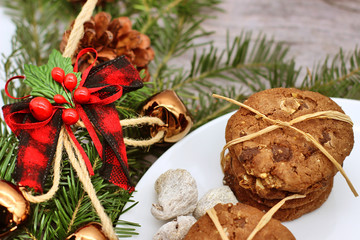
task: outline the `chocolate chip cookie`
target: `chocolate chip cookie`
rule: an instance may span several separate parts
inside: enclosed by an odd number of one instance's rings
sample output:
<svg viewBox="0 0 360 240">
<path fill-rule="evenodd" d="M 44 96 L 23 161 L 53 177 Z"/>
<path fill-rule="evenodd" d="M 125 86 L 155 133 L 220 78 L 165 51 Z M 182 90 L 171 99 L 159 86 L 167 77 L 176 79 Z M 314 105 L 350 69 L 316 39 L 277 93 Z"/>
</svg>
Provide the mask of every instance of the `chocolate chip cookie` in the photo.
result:
<svg viewBox="0 0 360 240">
<path fill-rule="evenodd" d="M 318 93 L 290 88 L 278 88 L 262 91 L 251 96 L 243 103 L 261 113 L 255 113 L 242 106 L 228 121 L 225 134 L 226 142 L 255 133 L 267 128 L 272 130 L 243 142 L 230 146 L 228 155 L 222 162 L 222 166 L 225 176 L 224 181 L 232 190 L 240 202 L 248 204 L 264 211 L 268 210 L 283 198 L 293 194 L 307 195 L 305 198 L 287 201 L 274 216 L 282 221 L 292 220 L 321 206 L 329 196 L 333 185 L 333 178 L 338 170 L 334 165 L 309 138 L 310 134 L 340 165 L 353 149 L 354 139 L 352 124 L 347 122 L 328 118 L 309 118 L 290 125 L 286 123 L 307 115 L 327 111 L 334 111 L 338 113 L 344 113 L 341 108 L 331 99 Z M 275 123 L 261 116 L 261 114 L 277 122 Z M 282 127 L 274 127 L 280 120 Z"/>
<path fill-rule="evenodd" d="M 276 219 L 282 221 L 290 221 L 295 219 L 320 207 L 327 199 L 331 192 L 333 184 L 333 181 L 331 180 L 328 185 L 324 187 L 324 188 L 316 198 L 310 198 L 306 195 L 308 197 L 301 199 L 296 199 L 287 201 L 272 217 Z M 265 212 L 272 208 L 268 204 L 264 204 L 264 201 L 267 201 L 267 199 L 255 200 L 253 196 L 251 196 L 247 190 L 243 188 L 238 184 L 239 180 L 235 176 L 230 173 L 226 173 L 224 180 L 228 186 L 232 189 L 235 195 L 240 202 L 255 207 L 260 210 Z M 280 199 L 278 201 L 274 200 L 270 200 L 271 202 L 276 204 Z"/>
<path fill-rule="evenodd" d="M 230 240 L 245 240 L 250 234 L 256 226 L 264 214 L 263 212 L 253 207 L 238 202 L 236 205 L 230 204 L 217 204 L 214 208 L 220 224 L 223 229 Z M 209 216 L 206 214 L 200 218 L 190 229 L 184 240 L 221 240 L 219 233 L 213 222 Z M 295 239 L 292 233 L 276 219 L 272 219 L 252 238 L 255 240 L 291 240 Z"/>
<path fill-rule="evenodd" d="M 243 166 L 247 174 L 261 180 L 264 187 L 271 189 L 275 189 L 293 192 L 300 192 L 305 191 L 315 184 L 332 177 L 336 174 L 337 170 L 331 161 L 303 135 L 289 127 L 282 127 L 245 142 L 231 146 L 229 150 Z M 343 113 L 342 109 L 331 99 L 318 93 L 290 88 L 277 88 L 263 91 L 252 95 L 244 103 L 264 114 L 271 119 L 288 122 L 296 118 L 307 114 L 330 110 Z M 353 147 L 354 137 L 351 124 L 337 120 L 322 118 L 317 119 L 310 119 L 294 124 L 294 127 L 313 136 L 336 160 L 339 164 L 343 163 L 345 157 L 349 155 Z M 227 142 L 240 137 L 256 132 L 274 124 L 242 107 L 229 119 L 226 129 L 225 137 Z"/>
<path fill-rule="evenodd" d="M 241 195 L 249 199 L 249 201 L 254 201 L 270 208 L 276 204 L 282 199 L 291 195 L 296 194 L 306 195 L 306 198 L 295 199 L 287 201 L 280 209 L 297 208 L 318 199 L 322 195 L 324 191 L 331 190 L 330 184 L 332 187 L 333 178 L 328 179 L 321 182 L 322 183 L 317 183 L 305 192 L 290 192 L 281 190 L 273 189 L 268 189 L 264 187 L 259 179 L 255 179 L 255 182 L 245 181 L 247 175 L 243 175 L 244 171 L 241 165 L 237 159 L 233 160 L 230 155 L 230 159 L 228 161 L 229 166 L 224 169 L 225 176 L 224 178 L 226 185 L 233 185 L 232 181 L 235 182 L 237 190 L 233 192 L 241 191 L 243 193 Z M 253 206 L 255 204 L 249 204 Z M 235 187 L 233 186 L 233 190 Z"/>
</svg>

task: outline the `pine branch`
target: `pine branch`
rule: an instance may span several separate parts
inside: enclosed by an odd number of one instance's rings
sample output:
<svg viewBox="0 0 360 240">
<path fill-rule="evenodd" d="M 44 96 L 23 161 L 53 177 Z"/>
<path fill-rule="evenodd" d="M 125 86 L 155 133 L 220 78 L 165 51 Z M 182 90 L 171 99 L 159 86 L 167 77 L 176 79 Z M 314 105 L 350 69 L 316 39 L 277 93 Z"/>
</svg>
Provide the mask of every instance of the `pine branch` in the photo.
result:
<svg viewBox="0 0 360 240">
<path fill-rule="evenodd" d="M 214 119 L 227 113 L 237 109 L 237 106 L 229 103 L 225 104 L 213 98 L 212 97 L 210 92 L 200 92 L 198 98 L 198 99 L 193 100 L 190 105 L 191 112 L 194 119 L 194 124 L 193 129 L 195 129 Z M 246 96 L 245 94 L 241 94 L 241 92 L 234 87 L 225 88 L 219 87 L 218 89 L 213 89 L 212 93 L 216 93 L 225 96 L 229 96 L 229 97 L 238 101 L 242 101 L 245 100 Z"/>
<path fill-rule="evenodd" d="M 140 5 L 141 4 L 134 6 L 138 9 L 143 11 L 148 15 L 147 20 L 142 26 L 140 30 L 141 33 L 147 34 L 152 26 L 157 23 L 157 22 L 163 15 L 168 14 L 168 13 L 173 11 L 174 8 L 178 6 L 181 2 L 183 0 L 174 0 L 176 1 L 171 1 L 167 3 L 165 3 L 166 5 L 161 8 L 160 7 L 161 2 L 158 2 L 157 8 L 161 10 L 154 15 L 154 16 L 151 14 L 152 8 L 156 6 L 156 2 L 154 0 L 153 4 L 152 4 L 147 1 L 143 1 L 142 3 L 144 4 Z"/>
<path fill-rule="evenodd" d="M 16 1 L 10 0 L 4 0 L 2 5 L 6 7 L 6 13 L 9 15 L 16 26 L 16 39 L 22 52 L 23 62 L 40 66 L 47 62 L 47 59 L 53 48 L 58 48 L 59 42 L 59 32 L 62 31 L 57 24 L 59 20 L 59 9 L 61 9 L 61 1 L 55 1 L 38 0 L 32 1 L 20 0 Z"/>
<path fill-rule="evenodd" d="M 24 75 L 24 64 L 30 64 L 38 66 L 46 63 L 51 51 L 54 49 L 58 49 L 60 38 L 59 32 L 63 31 L 59 26 L 59 20 L 63 13 L 59 14 L 62 8 L 62 1 L 36 0 L 32 1 L 20 0 L 5 0 L 0 3 L 6 8 L 6 13 L 10 16 L 16 27 L 15 35 L 12 41 L 12 53 L 8 56 L 2 56 L 2 61 L 5 73 L 4 80 L 6 80 L 15 75 Z M 12 82 L 9 87 L 9 91 L 13 96 L 18 97 L 24 96 L 29 94 L 30 88 L 22 82 L 18 82 L 21 84 L 15 86 Z M 15 101 L 7 97 L 2 90 L 2 96 L 4 103 L 11 103 Z"/>
<path fill-rule="evenodd" d="M 135 25 L 135 29 L 139 29 L 139 31 L 145 34 L 152 36 L 152 34 L 157 34 L 154 32 L 154 28 L 157 29 L 162 28 L 159 21 L 164 19 L 168 20 L 178 18 L 182 18 L 186 17 L 188 19 L 186 22 L 196 21 L 200 19 L 205 19 L 210 17 L 206 12 L 217 11 L 221 10 L 216 6 L 222 1 L 216 0 L 205 0 L 207 1 L 191 0 L 186 1 L 180 0 L 168 0 L 160 1 L 143 0 L 134 5 L 134 7 L 141 12 L 139 17 L 139 21 Z M 155 8 L 159 11 L 154 11 Z M 164 24 L 167 22 L 163 20 Z"/>
<path fill-rule="evenodd" d="M 12 181 L 12 174 L 14 170 L 15 166 L 15 157 L 17 145 L 17 142 L 13 134 L 3 134 L 0 138 L 0 179 L 3 179 L 8 181 Z"/>
<path fill-rule="evenodd" d="M 259 35 L 256 40 L 252 40 L 251 32 L 241 34 L 231 42 L 228 35 L 226 49 L 220 50 L 211 44 L 203 50 L 199 56 L 195 50 L 192 58 L 190 70 L 181 69 L 176 72 L 171 72 L 166 87 L 175 90 L 183 99 L 187 103 L 195 121 L 194 129 L 195 128 L 205 123 L 234 109 L 230 104 L 225 105 L 217 104 L 217 101 L 211 98 L 211 93 L 216 93 L 228 96 L 238 100 L 246 99 L 244 98 L 254 92 L 260 91 L 270 87 L 294 87 L 300 71 L 295 68 L 295 62 L 286 60 L 286 56 L 288 49 L 283 45 L 267 39 L 264 35 Z M 227 85 L 232 87 L 223 87 Z"/>
<path fill-rule="evenodd" d="M 342 49 L 340 49 L 339 53 L 331 59 L 329 57 L 325 59 L 324 63 L 319 63 L 315 65 L 312 73 L 308 69 L 308 74 L 304 80 L 301 87 L 312 91 L 316 91 L 328 96 L 335 97 L 349 98 L 360 99 L 360 50 L 356 48 L 352 53 L 345 55 Z"/>
<path fill-rule="evenodd" d="M 200 25 L 204 20 L 210 17 L 207 13 L 220 10 L 216 6 L 220 1 L 216 0 L 206 1 L 198 1 L 194 0 L 188 1 L 171 0 L 159 1 L 152 1 L 144 0 L 134 6 L 140 13 L 136 23 L 134 25 L 134 29 L 138 29 L 139 31 L 148 35 L 152 42 L 152 46 L 156 52 L 155 57 L 155 64 L 151 66 L 152 77 L 155 81 L 154 92 L 157 92 L 164 88 L 164 83 L 168 74 L 163 70 L 177 71 L 168 65 L 169 61 L 174 58 L 180 56 L 190 49 L 207 43 L 194 44 L 194 40 L 201 37 L 207 36 L 212 33 L 203 30 Z M 158 11 L 153 11 L 153 9 L 158 9 Z"/>
<path fill-rule="evenodd" d="M 115 104 L 118 111 L 121 119 L 129 118 L 138 117 L 139 109 L 141 105 L 147 98 L 154 94 L 154 92 L 152 87 L 153 83 L 144 83 L 144 87 L 135 91 L 130 92 L 123 95 Z"/>
<path fill-rule="evenodd" d="M 275 72 L 289 68 L 294 70 L 294 66 L 293 62 L 288 63 L 284 60 L 286 56 L 288 49 L 281 44 L 277 44 L 271 40 L 267 40 L 265 36 L 260 36 L 255 40 L 253 45 L 249 44 L 253 41 L 251 38 L 251 32 L 243 33 L 239 36 L 234 38 L 231 44 L 228 36 L 227 41 L 227 48 L 219 53 L 219 50 L 211 45 L 208 51 L 204 50 L 200 56 L 197 56 L 197 52 L 194 53 L 190 71 L 182 76 L 172 80 L 171 88 L 175 90 L 190 88 L 195 85 L 210 83 L 207 79 L 222 79 L 226 81 L 243 83 L 252 91 L 258 91 L 263 89 L 265 84 L 264 81 L 268 81 L 272 85 L 279 85 L 284 83 L 278 79 L 274 79 L 275 75 L 271 79 L 267 79 L 269 72 Z M 294 85 L 294 79 L 289 79 L 286 85 Z M 293 78 L 297 77 L 296 73 Z"/>
<path fill-rule="evenodd" d="M 156 67 L 153 77 L 155 84 L 154 88 L 159 91 L 165 88 L 164 82 L 167 82 L 170 70 L 170 73 L 176 72 L 178 70 L 171 68 L 167 63 L 172 59 L 180 56 L 189 50 L 198 47 L 205 45 L 207 43 L 195 44 L 193 42 L 194 39 L 210 35 L 212 32 L 198 32 L 200 25 L 203 21 L 203 19 L 198 21 L 191 24 L 185 24 L 185 18 L 182 18 L 174 20 L 170 19 L 166 21 L 165 26 L 163 30 L 164 35 L 159 36 L 157 40 L 153 45 L 157 52 L 155 61 Z"/>
<path fill-rule="evenodd" d="M 99 219 L 92 207 L 91 201 L 84 191 L 80 182 L 68 161 L 65 153 L 64 155 L 62 172 L 59 189 L 54 198 L 46 202 L 38 204 L 32 204 L 31 208 L 33 209 L 29 222 L 25 227 L 16 232 L 11 239 L 36 239 L 41 240 L 64 239 L 72 232 L 87 223 L 95 221 L 99 222 Z M 135 229 L 129 226 L 137 226 L 137 224 L 119 221 L 118 219 L 122 212 L 125 204 L 132 201 L 129 193 L 104 180 L 98 173 L 101 164 L 95 148 L 92 144 L 90 145 L 83 145 L 94 167 L 96 175 L 92 177 L 92 182 L 96 192 L 106 211 L 114 223 L 121 223 L 117 230 L 120 235 L 127 236 L 136 234 Z M 15 141 L 14 136 L 10 135 L 9 137 L 0 137 L 0 179 L 11 180 L 15 165 L 17 141 Z M 51 176 L 44 186 L 44 192 L 48 191 L 52 184 Z M 78 138 L 81 139 L 86 135 L 79 135 Z M 50 172 L 49 176 L 53 175 Z"/>
</svg>

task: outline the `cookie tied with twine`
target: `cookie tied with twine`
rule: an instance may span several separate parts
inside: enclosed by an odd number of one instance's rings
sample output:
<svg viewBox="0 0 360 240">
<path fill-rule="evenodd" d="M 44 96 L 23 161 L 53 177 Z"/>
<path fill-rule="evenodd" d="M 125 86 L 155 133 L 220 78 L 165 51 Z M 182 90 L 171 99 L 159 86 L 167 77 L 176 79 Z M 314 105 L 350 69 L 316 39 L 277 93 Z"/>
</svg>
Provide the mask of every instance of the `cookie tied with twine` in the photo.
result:
<svg viewBox="0 0 360 240">
<path fill-rule="evenodd" d="M 286 201 L 294 199 L 303 198 L 305 197 L 305 195 L 301 195 L 295 194 L 281 200 L 265 214 L 263 215 L 246 239 L 248 240 L 252 240 L 258 232 L 260 232 L 272 219 L 272 217 L 277 210 L 281 208 L 281 207 Z M 223 227 L 220 222 L 216 211 L 215 208 L 212 208 L 206 211 L 206 212 L 213 222 L 222 240 L 229 240 L 228 235 Z M 246 221 L 245 219 L 245 222 L 250 224 L 251 221 Z M 238 214 L 241 215 L 241 213 Z"/>
<path fill-rule="evenodd" d="M 197 239 L 219 239 L 223 240 L 238 239 L 245 239 L 249 240 L 256 239 L 282 239 L 291 240 L 295 238 L 291 232 L 277 220 L 272 218 L 273 215 L 286 201 L 306 197 L 303 195 L 294 194 L 283 199 L 279 202 L 265 214 L 261 211 L 248 205 L 242 203 L 232 204 L 231 203 L 225 204 L 218 204 L 212 208 L 208 209 L 204 215 L 192 226 L 184 240 Z"/>
<path fill-rule="evenodd" d="M 246 168 L 247 172 L 259 179 L 263 179 L 267 187 L 297 192 L 294 188 L 305 189 L 314 183 L 320 181 L 323 173 L 327 177 L 333 177 L 336 173 L 329 163 L 342 174 L 354 195 L 359 196 L 352 183 L 341 166 L 342 162 L 351 151 L 353 142 L 352 121 L 332 100 L 318 93 L 293 89 L 277 88 L 279 89 L 269 89 L 249 98 L 252 105 L 248 105 L 249 99 L 245 104 L 213 93 L 213 97 L 226 100 L 241 107 L 241 113 L 236 113 L 239 119 L 232 119 L 232 125 L 227 127 L 227 141 L 221 153 L 221 159 L 225 158 L 225 153 L 227 149 L 238 157 L 245 168 L 257 161 L 272 170 L 259 173 L 256 169 Z M 348 132 L 325 131 L 337 124 L 347 127 Z M 342 149 L 335 148 L 344 140 L 340 137 L 336 138 L 336 134 L 343 134 L 345 139 L 351 139 L 352 143 L 346 143 Z M 311 153 L 303 153 L 297 150 L 302 146 L 296 146 L 296 142 L 307 147 Z M 306 183 L 298 174 L 306 168 L 310 169 L 305 175 Z M 276 176 L 271 176 L 274 172 L 286 179 L 278 184 Z M 251 149 L 256 151 L 250 156 L 245 156 L 244 149 Z M 267 154 L 254 158 L 261 151 Z M 274 131 L 278 131 L 271 136 L 272 142 L 267 139 Z M 328 126 L 321 126 L 322 121 L 326 122 Z M 307 165 L 313 160 L 315 164 Z M 329 111 L 326 105 L 332 106 Z M 253 125 L 249 127 L 250 121 Z M 277 173 L 277 168 L 281 169 Z M 262 112 L 256 109 L 262 109 Z"/>
</svg>

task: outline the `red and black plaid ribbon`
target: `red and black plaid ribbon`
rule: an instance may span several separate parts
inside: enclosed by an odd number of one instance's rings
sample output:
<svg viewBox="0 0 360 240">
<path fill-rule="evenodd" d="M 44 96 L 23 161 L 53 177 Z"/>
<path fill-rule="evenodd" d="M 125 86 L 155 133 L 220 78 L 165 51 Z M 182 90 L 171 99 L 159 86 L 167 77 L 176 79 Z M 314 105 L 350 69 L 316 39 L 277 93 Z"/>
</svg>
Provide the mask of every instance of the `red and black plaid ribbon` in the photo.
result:
<svg viewBox="0 0 360 240">
<path fill-rule="evenodd" d="M 123 140 L 122 129 L 117 111 L 113 103 L 117 100 L 125 93 L 141 88 L 143 84 L 137 71 L 129 62 L 126 57 L 122 56 L 113 60 L 106 62 L 84 72 L 82 76 L 80 86 L 87 87 L 91 94 L 90 101 L 86 104 L 76 104 L 76 108 L 89 133 L 100 156 L 103 160 L 103 164 L 100 173 L 104 178 L 126 190 L 133 191 L 134 187 L 131 183 L 128 171 L 128 165 L 125 145 Z M 43 187 L 50 165 L 55 153 L 59 135 L 60 129 L 63 123 L 61 118 L 62 108 L 55 107 L 52 117 L 42 122 L 37 121 L 31 114 L 29 108 L 29 99 L 18 103 L 6 105 L 3 108 L 4 117 L 6 122 L 19 139 L 19 148 L 17 156 L 17 162 L 15 174 L 15 179 L 20 186 L 27 186 L 33 188 L 37 191 L 42 191 Z M 81 148 L 77 142 L 69 126 L 67 126 L 67 130 L 77 146 Z M 93 49 L 87 49 L 78 55 L 91 51 L 96 51 Z M 102 135 L 102 142 L 99 138 L 95 129 Z"/>
</svg>

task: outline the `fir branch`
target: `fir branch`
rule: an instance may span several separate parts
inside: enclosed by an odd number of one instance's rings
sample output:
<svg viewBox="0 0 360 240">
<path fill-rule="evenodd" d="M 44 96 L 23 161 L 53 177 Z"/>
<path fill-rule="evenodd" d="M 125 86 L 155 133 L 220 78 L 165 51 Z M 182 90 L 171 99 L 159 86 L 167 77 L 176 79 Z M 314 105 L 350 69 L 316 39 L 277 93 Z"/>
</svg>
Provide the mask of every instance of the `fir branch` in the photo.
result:
<svg viewBox="0 0 360 240">
<path fill-rule="evenodd" d="M 342 49 L 340 49 L 339 53 L 331 59 L 328 56 L 323 63 L 319 63 L 315 65 L 312 72 L 309 70 L 307 75 L 302 83 L 301 87 L 308 90 L 316 91 L 328 96 L 335 97 L 349 98 L 360 99 L 360 50 L 356 48 L 352 53 L 345 55 Z"/>
<path fill-rule="evenodd" d="M 46 202 L 38 204 L 31 204 L 33 210 L 28 223 L 24 228 L 19 229 L 10 239 L 34 239 L 41 240 L 64 239 L 72 232 L 87 223 L 95 221 L 99 221 L 98 217 L 92 207 L 91 201 L 84 191 L 81 184 L 67 159 L 66 154 L 64 154 L 63 162 L 63 166 L 59 189 L 54 198 Z M 99 198 L 114 224 L 119 223 L 123 224 L 116 229 L 119 235 L 127 236 L 136 234 L 135 229 L 127 227 L 128 225 L 135 226 L 138 224 L 119 221 L 118 219 L 122 212 L 124 206 L 127 202 L 132 201 L 129 193 L 106 181 L 97 174 L 101 166 L 101 162 L 95 148 L 92 144 L 83 146 L 93 164 L 96 173 L 91 180 Z M 0 137 L 0 179 L 11 180 L 15 165 L 17 142 L 12 134 L 10 137 Z M 44 192 L 48 191 L 52 184 L 51 178 L 45 183 Z M 86 135 L 77 136 L 83 139 Z"/>
<path fill-rule="evenodd" d="M 286 56 L 288 49 L 281 44 L 268 39 L 264 36 L 260 35 L 253 41 L 250 31 L 241 34 L 230 42 L 229 34 L 227 40 L 227 47 L 222 51 L 210 44 L 208 48 L 204 48 L 203 52 L 199 55 L 194 51 L 190 70 L 186 71 L 182 69 L 171 75 L 167 87 L 176 91 L 188 105 L 195 122 L 194 129 L 212 119 L 224 114 L 234 109 L 230 104 L 222 105 L 210 97 L 212 93 L 222 94 L 238 100 L 246 99 L 244 98 L 254 92 L 260 91 L 270 87 L 294 87 L 300 70 L 295 68 L 295 62 L 286 60 Z M 225 85 L 233 87 L 223 87 Z"/>
<path fill-rule="evenodd" d="M 130 92 L 123 95 L 115 104 L 118 111 L 121 119 L 129 118 L 138 117 L 139 109 L 145 100 L 155 93 L 152 87 L 154 83 L 144 83 L 144 87 L 135 91 Z"/>
<path fill-rule="evenodd" d="M 294 68 L 293 62 L 287 63 L 284 60 L 288 49 L 281 44 L 277 44 L 272 40 L 267 40 L 265 36 L 260 36 L 254 41 L 254 45 L 249 45 L 252 41 L 250 32 L 240 34 L 240 36 L 234 38 L 233 42 L 230 43 L 229 35 L 227 39 L 227 48 L 219 53 L 219 50 L 211 45 L 208 51 L 204 50 L 200 56 L 197 56 L 197 52 L 194 53 L 190 71 L 186 74 L 179 76 L 171 81 L 172 83 L 171 87 L 174 91 L 186 88 L 190 88 L 196 84 L 202 84 L 209 83 L 207 79 L 221 79 L 227 81 L 234 82 L 239 81 L 255 92 L 263 89 L 264 81 L 271 81 L 271 85 L 279 85 L 284 83 L 278 79 L 265 79 L 269 76 L 269 72 L 276 72 L 280 70 L 284 71 L 293 70 L 292 79 L 289 79 L 287 85 L 291 85 L 295 82 L 293 78 L 297 77 Z"/>
<path fill-rule="evenodd" d="M 153 77 L 155 84 L 154 88 L 156 93 L 165 87 L 164 83 L 169 75 L 169 71 L 175 70 L 169 66 L 168 62 L 172 59 L 180 56 L 190 49 L 203 46 L 207 43 L 194 44 L 193 41 L 194 39 L 210 35 L 212 32 L 198 32 L 200 25 L 204 20 L 200 20 L 191 24 L 187 24 L 185 18 L 175 19 L 176 20 L 170 19 L 166 20 L 165 26 L 163 29 L 163 34 L 165 35 L 160 35 L 157 39 L 153 44 L 153 46 L 156 50 L 156 57 L 155 59 L 156 69 L 154 72 Z"/>
<path fill-rule="evenodd" d="M 193 129 L 195 129 L 214 119 L 227 113 L 237 109 L 237 107 L 232 104 L 228 103 L 224 104 L 224 103 L 212 98 L 210 91 L 209 93 L 200 93 L 198 99 L 193 100 L 190 106 L 192 110 L 191 113 L 194 119 Z M 225 89 L 219 87 L 218 89 L 214 89 L 213 93 L 216 93 L 222 95 L 227 96 L 238 101 L 242 101 L 246 99 L 246 95 L 241 93 L 233 87 Z"/>
<path fill-rule="evenodd" d="M 17 145 L 17 142 L 14 135 L 13 134 L 5 135 L 5 134 L 0 137 L 0 179 L 2 179 L 13 182 L 12 181 L 12 174 L 15 168 L 15 162 L 16 164 L 15 157 Z"/>
<path fill-rule="evenodd" d="M 179 5 L 182 1 L 183 0 L 177 0 L 168 2 L 165 6 L 160 7 L 159 5 L 161 5 L 164 3 L 158 2 L 157 8 L 161 9 L 153 16 L 152 14 L 152 10 L 156 3 L 156 1 L 153 1 L 151 5 L 147 0 L 142 0 L 142 4 L 135 5 L 136 9 L 144 11 L 147 16 L 147 20 L 144 24 L 143 22 L 140 32 L 144 34 L 147 34 L 149 30 L 153 25 L 157 23 L 158 20 L 166 14 L 169 14 L 169 12 L 172 12 L 175 7 Z"/>
<path fill-rule="evenodd" d="M 198 38 L 210 35 L 211 32 L 204 31 L 201 27 L 201 23 L 206 19 L 210 17 L 207 13 L 218 10 L 217 5 L 220 1 L 216 0 L 206 1 L 190 0 L 192 1 L 183 1 L 173 0 L 157 1 L 144 0 L 134 6 L 141 12 L 133 28 L 149 36 L 152 42 L 152 47 L 156 50 L 155 58 L 155 63 L 156 67 L 154 71 L 153 78 L 155 82 L 154 88 L 154 92 L 157 92 L 164 88 L 165 77 L 169 74 L 163 70 L 172 70 L 168 63 L 170 60 L 183 54 L 190 49 L 206 44 L 207 43 L 194 44 L 194 40 Z M 158 11 L 153 11 L 153 9 L 158 9 Z"/>
<path fill-rule="evenodd" d="M 62 32 L 59 22 L 59 20 L 64 12 L 61 13 L 62 1 L 38 0 L 31 1 L 21 0 L 5 0 L 0 3 L 6 10 L 7 15 L 10 16 L 16 27 L 16 31 L 12 41 L 12 53 L 8 56 L 2 55 L 2 60 L 5 72 L 4 81 L 15 75 L 24 75 L 24 64 L 41 65 L 46 63 L 52 49 L 57 49 L 60 41 L 59 32 Z M 16 97 L 24 96 L 29 94 L 30 90 L 22 81 L 19 86 L 14 87 L 13 83 L 10 84 L 9 89 L 11 94 Z M 11 103 L 15 101 L 7 97 L 2 90 L 2 96 L 4 103 Z"/>
<path fill-rule="evenodd" d="M 17 1 L 9 0 L 4 0 L 2 4 L 6 9 L 6 13 L 9 15 L 16 26 L 16 39 L 22 52 L 23 62 L 40 66 L 47 62 L 47 59 L 53 48 L 58 48 L 59 42 L 59 32 L 63 30 L 59 28 L 58 22 L 59 18 L 59 9 L 61 9 L 61 1 L 55 1 L 37 0 L 31 1 L 21 0 Z"/>
<path fill-rule="evenodd" d="M 69 92 L 67 92 L 63 86 L 59 83 L 54 80 L 51 73 L 52 69 L 56 67 L 60 67 L 64 71 L 65 75 L 72 73 L 77 77 L 77 87 L 80 83 L 81 79 L 81 72 L 73 72 L 73 68 L 70 58 L 64 58 L 57 50 L 53 50 L 49 57 L 49 60 L 47 64 L 39 67 L 31 65 L 25 65 L 24 71 L 26 76 L 25 83 L 32 88 L 31 95 L 34 96 L 39 96 L 47 98 L 51 103 L 55 103 L 53 99 L 56 94 L 60 94 L 67 100 L 67 104 L 63 105 L 67 108 L 74 104 Z"/>
</svg>

